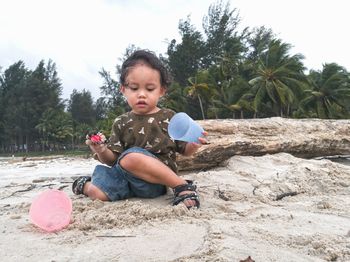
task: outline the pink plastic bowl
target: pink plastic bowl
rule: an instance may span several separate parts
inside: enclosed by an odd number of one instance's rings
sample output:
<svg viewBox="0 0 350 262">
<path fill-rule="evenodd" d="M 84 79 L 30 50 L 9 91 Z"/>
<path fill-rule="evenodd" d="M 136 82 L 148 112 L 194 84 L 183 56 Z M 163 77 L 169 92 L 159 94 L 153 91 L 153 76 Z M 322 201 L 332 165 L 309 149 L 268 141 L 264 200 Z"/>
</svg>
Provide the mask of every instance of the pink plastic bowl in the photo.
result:
<svg viewBox="0 0 350 262">
<path fill-rule="evenodd" d="M 55 189 L 50 189 L 52 190 L 47 190 L 39 194 L 33 201 L 30 208 L 29 215 L 32 223 L 44 230 L 48 232 L 52 232 L 60 230 L 70 224 L 72 209 L 72 202 L 66 193 Z"/>
</svg>

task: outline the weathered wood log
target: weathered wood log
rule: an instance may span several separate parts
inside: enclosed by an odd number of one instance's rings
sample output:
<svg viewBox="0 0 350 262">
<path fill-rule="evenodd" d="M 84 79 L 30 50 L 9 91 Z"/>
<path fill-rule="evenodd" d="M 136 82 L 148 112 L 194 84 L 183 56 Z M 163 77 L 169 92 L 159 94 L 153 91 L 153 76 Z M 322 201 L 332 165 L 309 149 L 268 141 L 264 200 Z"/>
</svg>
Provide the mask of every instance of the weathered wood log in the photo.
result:
<svg viewBox="0 0 350 262">
<path fill-rule="evenodd" d="M 247 155 L 256 156 L 281 152 L 286 152 L 298 157 L 309 158 L 323 156 L 350 154 L 350 120 L 332 120 L 310 119 L 290 119 L 275 117 L 274 118 L 254 119 L 204 120 L 198 122 L 208 133 L 209 145 L 203 145 L 195 155 L 188 157 L 178 156 L 179 170 L 187 170 L 206 169 L 217 166 L 229 158 L 235 155 Z"/>
</svg>

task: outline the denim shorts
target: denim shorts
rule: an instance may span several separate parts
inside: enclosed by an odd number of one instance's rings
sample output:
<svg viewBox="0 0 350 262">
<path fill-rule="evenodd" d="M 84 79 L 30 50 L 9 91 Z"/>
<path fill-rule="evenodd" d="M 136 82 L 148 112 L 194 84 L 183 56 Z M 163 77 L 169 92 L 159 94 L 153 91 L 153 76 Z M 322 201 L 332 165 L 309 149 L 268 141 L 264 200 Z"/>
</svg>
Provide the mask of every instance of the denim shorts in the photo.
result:
<svg viewBox="0 0 350 262">
<path fill-rule="evenodd" d="M 148 198 L 153 198 L 157 197 L 166 193 L 166 186 L 158 184 L 154 184 L 150 183 L 138 178 L 131 173 L 122 168 L 119 164 L 120 160 L 126 155 L 130 153 L 141 153 L 151 157 L 158 158 L 148 151 L 142 148 L 138 147 L 134 147 L 129 149 L 128 149 L 121 154 L 114 166 L 110 167 L 102 165 L 97 165 L 92 175 L 92 184 L 94 185 L 104 192 L 111 201 L 115 201 L 129 198 L 133 197 Z"/>
</svg>

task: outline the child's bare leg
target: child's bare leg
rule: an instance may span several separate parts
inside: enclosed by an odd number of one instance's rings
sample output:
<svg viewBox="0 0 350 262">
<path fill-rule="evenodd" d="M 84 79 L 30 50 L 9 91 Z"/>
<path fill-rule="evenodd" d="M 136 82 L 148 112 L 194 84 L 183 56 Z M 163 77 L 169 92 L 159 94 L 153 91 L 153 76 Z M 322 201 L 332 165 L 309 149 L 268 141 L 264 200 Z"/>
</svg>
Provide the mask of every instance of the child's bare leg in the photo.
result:
<svg viewBox="0 0 350 262">
<path fill-rule="evenodd" d="M 98 199 L 102 201 L 109 201 L 109 199 L 106 194 L 97 187 L 90 182 L 86 182 L 83 189 L 84 194 L 88 196 L 92 199 Z"/>
<path fill-rule="evenodd" d="M 180 177 L 167 166 L 159 160 L 153 157 L 145 155 L 141 153 L 129 153 L 122 158 L 119 163 L 123 168 L 131 173 L 137 177 L 150 183 L 159 184 L 165 185 L 173 188 L 180 185 L 187 184 L 187 183 L 184 179 Z M 185 200 L 184 203 L 187 206 L 193 206 L 197 203 L 192 200 Z M 191 193 L 188 191 L 183 191 L 181 195 L 184 194 Z"/>
<path fill-rule="evenodd" d="M 159 160 L 153 157 L 145 155 L 141 153 L 129 153 L 123 157 L 120 161 L 120 165 L 126 170 L 133 174 L 139 178 L 146 181 L 150 183 L 158 184 L 162 184 L 173 188 L 177 186 L 182 184 L 186 184 L 186 181 L 182 178 L 176 175 L 169 167 L 164 164 Z"/>
</svg>

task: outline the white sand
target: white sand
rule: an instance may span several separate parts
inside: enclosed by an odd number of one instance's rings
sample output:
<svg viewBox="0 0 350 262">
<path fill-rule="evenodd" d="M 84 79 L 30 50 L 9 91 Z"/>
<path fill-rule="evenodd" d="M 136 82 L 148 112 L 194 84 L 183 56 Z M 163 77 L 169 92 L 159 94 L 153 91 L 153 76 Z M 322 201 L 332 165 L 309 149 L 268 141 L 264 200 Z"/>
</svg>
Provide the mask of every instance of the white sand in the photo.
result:
<svg viewBox="0 0 350 262">
<path fill-rule="evenodd" d="M 187 211 L 182 205 L 173 207 L 169 204 L 172 194 L 149 200 L 133 199 L 111 203 L 92 201 L 85 197 L 72 195 L 71 184 L 76 176 L 90 174 L 97 162 L 91 159 L 60 158 L 44 160 L 28 160 L 24 162 L 14 159 L 0 161 L 0 261 L 240 261 L 250 256 L 256 261 L 350 261 L 350 167 L 325 160 L 304 160 L 282 153 L 260 157 L 235 156 L 228 161 L 227 166 L 203 172 L 194 172 L 183 174 L 186 178 L 194 179 L 198 185 L 202 205 L 200 209 Z M 73 202 L 72 223 L 65 229 L 55 233 L 45 233 L 30 223 L 28 213 L 33 197 L 48 188 L 61 189 L 69 194 Z M 283 197 L 283 194 L 294 192 L 294 196 Z M 282 197 L 278 202 L 275 197 Z"/>
</svg>

